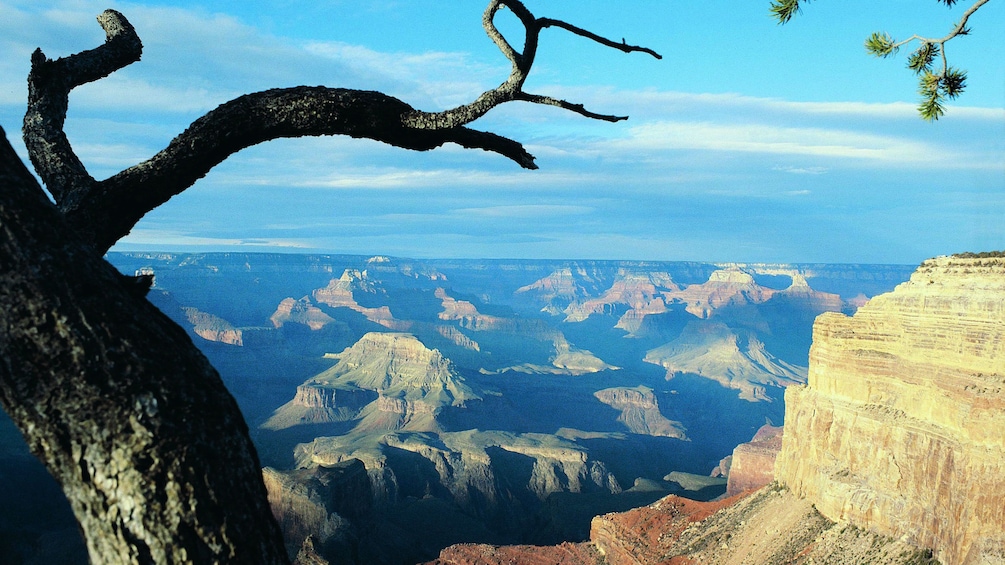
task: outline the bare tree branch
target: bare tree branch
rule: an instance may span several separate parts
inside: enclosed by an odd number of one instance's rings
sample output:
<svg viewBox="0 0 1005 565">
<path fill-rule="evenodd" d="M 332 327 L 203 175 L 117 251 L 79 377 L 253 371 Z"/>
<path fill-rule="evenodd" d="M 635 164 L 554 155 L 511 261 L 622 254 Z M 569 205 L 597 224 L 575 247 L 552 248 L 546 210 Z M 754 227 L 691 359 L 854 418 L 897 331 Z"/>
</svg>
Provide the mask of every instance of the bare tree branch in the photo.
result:
<svg viewBox="0 0 1005 565">
<path fill-rule="evenodd" d="M 376 140 L 398 147 L 415 150 L 429 150 L 449 142 L 502 154 L 526 168 L 535 168 L 534 159 L 519 143 L 503 137 L 462 127 L 434 130 L 417 130 L 403 125 L 404 117 L 415 109 L 397 99 L 378 92 L 320 87 L 296 87 L 248 94 L 220 106 L 199 119 L 154 157 L 95 185 L 84 199 L 74 199 L 73 205 L 62 207 L 68 221 L 103 252 L 131 230 L 143 215 L 186 189 L 231 155 L 245 148 L 273 139 L 328 135 L 345 135 Z"/>
<path fill-rule="evenodd" d="M 96 18 L 106 33 L 106 42 L 97 48 L 53 61 L 47 59 L 40 49 L 32 53 L 28 105 L 23 127 L 24 138 L 32 163 L 56 201 L 60 203 L 75 195 L 86 194 L 96 181 L 90 176 L 70 145 L 63 130 L 68 106 L 68 95 L 73 88 L 102 78 L 140 59 L 142 45 L 134 29 L 122 14 L 113 10 L 107 10 Z"/>
<path fill-rule="evenodd" d="M 587 111 L 582 105 L 545 96 L 526 94 L 522 89 L 535 60 L 541 30 L 550 27 L 557 27 L 607 46 L 629 53 L 634 52 L 644 52 L 660 60 L 662 56 L 650 49 L 616 42 L 560 20 L 548 18 L 536 18 L 520 0 L 491 0 L 483 15 L 483 26 L 487 34 L 512 64 L 512 70 L 506 81 L 494 89 L 484 92 L 474 102 L 440 112 L 416 112 L 409 117 L 409 124 L 419 128 L 452 127 L 468 123 L 482 116 L 501 103 L 518 100 L 554 106 L 575 112 L 586 117 L 608 121 L 627 119 Z M 517 52 L 495 26 L 494 19 L 499 9 L 504 7 L 509 8 L 525 27 L 525 43 L 523 52 Z"/>
<path fill-rule="evenodd" d="M 372 139 L 402 148 L 424 151 L 449 143 L 498 153 L 529 169 L 537 168 L 533 157 L 517 141 L 464 127 L 493 108 L 509 101 L 524 101 L 560 107 L 589 118 L 614 122 L 627 118 L 594 113 L 577 104 L 545 96 L 525 93 L 522 89 L 536 56 L 541 29 L 555 26 L 624 52 L 644 52 L 660 59 L 653 50 L 618 43 L 559 20 L 536 18 L 520 0 L 490 0 L 481 20 L 487 34 L 513 66 L 507 81 L 479 96 L 474 102 L 441 112 L 421 112 L 400 100 L 378 92 L 321 87 L 298 87 L 247 94 L 220 106 L 196 121 L 156 156 L 99 183 L 92 178 L 74 153 L 63 131 L 70 89 L 103 77 L 139 59 L 142 46 L 130 23 L 119 13 L 109 9 L 98 18 L 108 37 L 104 46 L 55 61 L 47 60 L 40 50 L 34 53 L 24 134 L 32 160 L 70 225 L 101 254 L 108 250 L 117 240 L 126 235 L 145 214 L 191 186 L 229 156 L 245 148 L 273 139 L 308 136 L 339 135 Z M 516 51 L 497 28 L 493 20 L 501 7 L 511 9 L 525 27 L 524 51 Z"/>
<path fill-rule="evenodd" d="M 603 121 L 614 122 L 627 120 L 629 116 L 619 116 L 599 114 L 586 110 L 582 104 L 571 103 L 567 101 L 550 97 L 520 92 L 515 99 L 545 105 L 550 105 L 574 112 L 586 117 Z"/>
<path fill-rule="evenodd" d="M 560 20 L 542 18 L 538 20 L 541 28 L 554 27 L 558 27 L 592 40 L 605 46 L 620 50 L 626 53 L 639 52 L 646 53 L 657 59 L 662 59 L 661 55 L 653 50 L 645 47 L 630 45 L 626 43 L 623 38 L 620 43 L 603 37 L 586 30 Z"/>
</svg>

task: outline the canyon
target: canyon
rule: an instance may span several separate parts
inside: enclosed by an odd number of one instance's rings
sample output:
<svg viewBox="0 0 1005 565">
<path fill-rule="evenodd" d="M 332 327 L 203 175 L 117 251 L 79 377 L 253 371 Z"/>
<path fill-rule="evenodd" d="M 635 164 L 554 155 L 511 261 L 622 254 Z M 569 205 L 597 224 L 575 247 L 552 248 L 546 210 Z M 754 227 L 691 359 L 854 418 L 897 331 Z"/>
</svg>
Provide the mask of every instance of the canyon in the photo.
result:
<svg viewBox="0 0 1005 565">
<path fill-rule="evenodd" d="M 736 447 L 712 473 L 729 475 L 727 493 L 714 502 L 700 502 L 672 495 L 643 507 L 593 518 L 589 542 L 548 548 L 501 547 L 465 544 L 444 549 L 432 565 L 519 562 L 525 550 L 530 562 L 580 564 L 605 562 L 612 565 L 830 563 L 986 565 L 1005 564 L 1005 437 L 1000 433 L 1005 423 L 1005 255 L 994 253 L 928 259 L 896 290 L 874 297 L 850 316 L 835 312 L 819 315 L 814 326 L 807 384 L 787 387 L 785 428 L 764 425 L 750 441 Z"/>
<path fill-rule="evenodd" d="M 767 424 L 776 427 L 785 422 L 784 392 L 806 381 L 813 320 L 823 312 L 854 312 L 864 297 L 886 292 L 909 277 L 913 266 L 720 264 L 691 262 L 420 260 L 378 256 L 139 253 L 108 255 L 121 272 L 155 275 L 149 299 L 182 326 L 215 365 L 244 412 L 265 468 L 263 472 L 277 518 L 283 523 L 290 555 L 336 563 L 413 563 L 433 559 L 453 543 L 500 548 L 523 543 L 541 547 L 590 539 L 596 516 L 648 506 L 670 495 L 689 497 L 698 505 L 726 493 L 728 479 L 708 477 L 731 454 L 737 469 L 732 476 L 763 480 L 763 452 L 738 448 Z M 583 555 L 597 555 L 597 546 L 589 546 Z"/>
</svg>

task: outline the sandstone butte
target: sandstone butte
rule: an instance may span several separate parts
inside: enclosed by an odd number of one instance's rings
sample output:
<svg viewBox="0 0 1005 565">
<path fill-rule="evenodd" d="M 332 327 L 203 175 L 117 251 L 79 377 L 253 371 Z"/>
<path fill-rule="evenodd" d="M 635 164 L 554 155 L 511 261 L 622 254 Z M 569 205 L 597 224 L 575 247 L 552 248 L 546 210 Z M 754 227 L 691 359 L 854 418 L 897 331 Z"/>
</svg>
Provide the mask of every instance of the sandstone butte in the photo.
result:
<svg viewBox="0 0 1005 565">
<path fill-rule="evenodd" d="M 827 312 L 815 321 L 807 386 L 791 386 L 786 393 L 786 424 L 775 466 L 775 482 L 758 490 L 747 490 L 723 500 L 703 504 L 671 495 L 647 507 L 593 518 L 590 542 L 551 548 L 532 548 L 465 545 L 444 549 L 435 564 L 534 563 L 657 565 L 823 563 L 1005 565 L 1005 257 L 995 253 L 989 257 L 942 257 L 924 262 L 909 280 L 891 293 L 875 297 L 851 316 Z M 775 450 L 754 440 L 754 447 L 734 451 L 734 462 L 754 451 L 768 459 Z"/>
</svg>

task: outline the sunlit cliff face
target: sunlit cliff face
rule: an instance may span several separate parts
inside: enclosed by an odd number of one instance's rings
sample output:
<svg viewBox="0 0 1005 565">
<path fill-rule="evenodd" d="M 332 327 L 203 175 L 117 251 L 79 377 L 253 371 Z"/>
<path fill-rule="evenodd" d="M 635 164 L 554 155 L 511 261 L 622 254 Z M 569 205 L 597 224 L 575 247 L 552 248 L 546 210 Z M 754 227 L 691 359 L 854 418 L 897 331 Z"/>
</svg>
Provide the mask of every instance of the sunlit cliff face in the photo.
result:
<svg viewBox="0 0 1005 565">
<path fill-rule="evenodd" d="M 852 317 L 826 313 L 817 320 L 811 352 L 808 386 L 788 389 L 784 444 L 776 468 L 776 477 L 797 494 L 813 501 L 822 514 L 833 520 L 842 520 L 933 549 L 943 564 L 978 563 L 992 555 L 1001 557 L 1005 546 L 1005 483 L 1001 479 L 1005 461 L 1005 293 L 1005 259 L 947 257 L 925 261 L 909 280 L 891 293 L 875 297 Z"/>
</svg>

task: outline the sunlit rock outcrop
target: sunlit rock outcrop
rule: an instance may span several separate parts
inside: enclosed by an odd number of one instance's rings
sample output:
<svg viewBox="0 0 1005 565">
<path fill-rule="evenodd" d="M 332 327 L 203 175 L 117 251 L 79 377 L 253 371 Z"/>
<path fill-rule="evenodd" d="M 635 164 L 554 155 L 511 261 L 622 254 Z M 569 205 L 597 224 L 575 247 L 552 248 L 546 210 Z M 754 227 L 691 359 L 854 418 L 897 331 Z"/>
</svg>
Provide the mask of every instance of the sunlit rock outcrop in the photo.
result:
<svg viewBox="0 0 1005 565">
<path fill-rule="evenodd" d="M 741 329 L 734 330 L 721 323 L 699 320 L 689 322 L 677 339 L 646 354 L 645 361 L 665 367 L 668 380 L 681 373 L 691 373 L 716 381 L 726 387 L 740 391 L 740 397 L 750 401 L 768 400 L 764 386 L 785 386 L 805 382 L 805 369 L 788 363 L 775 357 L 765 349 L 763 344 L 754 333 Z"/>
<path fill-rule="evenodd" d="M 266 467 L 263 471 L 263 479 L 268 492 L 269 504 L 283 534 L 289 554 L 296 555 L 309 535 L 312 539 L 312 546 L 319 553 L 330 554 L 351 545 L 353 534 L 353 522 L 360 523 L 367 519 L 373 507 L 373 497 L 370 483 L 364 465 L 358 460 L 348 460 L 332 466 L 282 471 Z"/>
<path fill-rule="evenodd" d="M 761 488 L 771 483 L 774 479 L 774 469 L 777 456 L 781 449 L 783 428 L 766 424 L 759 429 L 750 442 L 744 443 L 737 446 L 730 457 L 726 474 L 728 478 L 726 495 L 731 496 L 749 490 Z"/>
<path fill-rule="evenodd" d="M 647 314 L 662 313 L 666 311 L 665 303 L 661 295 L 664 291 L 676 291 L 680 290 L 669 274 L 662 272 L 643 272 L 629 271 L 623 268 L 618 270 L 614 284 L 601 296 L 580 302 L 573 302 L 565 310 L 566 322 L 580 322 L 595 314 L 611 314 L 620 308 L 627 309 L 632 315 L 624 314 L 616 327 L 621 327 L 631 332 L 638 327 L 632 327 L 630 320 L 636 320 Z"/>
<path fill-rule="evenodd" d="M 536 297 L 539 302 L 544 304 L 542 311 L 555 315 L 561 315 L 570 304 L 586 301 L 596 294 L 599 286 L 603 284 L 603 277 L 597 273 L 577 265 L 573 265 L 555 270 L 548 276 L 517 289 L 516 294 L 524 294 Z"/>
<path fill-rule="evenodd" d="M 206 340 L 216 342 L 239 346 L 243 345 L 242 331 L 218 316 L 204 312 L 192 307 L 185 307 L 183 310 L 188 321 L 192 326 L 194 333 Z"/>
<path fill-rule="evenodd" d="M 333 319 L 311 302 L 310 298 L 305 296 L 299 300 L 287 298 L 280 302 L 276 310 L 270 317 L 270 321 L 275 328 L 279 328 L 288 323 L 295 323 L 308 326 L 312 330 L 319 330 L 330 324 L 335 323 Z"/>
<path fill-rule="evenodd" d="M 359 419 L 358 428 L 369 430 L 392 430 L 396 429 L 433 430 L 437 428 L 435 417 L 443 407 L 461 406 L 480 397 L 439 351 L 427 348 L 411 334 L 371 332 L 365 335 L 355 344 L 336 356 L 339 360 L 336 365 L 312 378 L 299 387 L 295 398 L 278 409 L 261 427 L 268 429 L 281 429 L 305 423 L 319 424 Z"/>
<path fill-rule="evenodd" d="M 733 565 L 824 564 L 889 565 L 930 564 L 930 553 L 893 538 L 831 521 L 817 512 L 808 500 L 798 498 L 784 489 L 770 486 L 753 492 L 714 502 L 698 502 L 671 495 L 648 506 L 625 512 L 594 517 L 591 530 L 591 541 L 609 565 Z M 578 561 L 582 565 L 591 561 Z"/>
<path fill-rule="evenodd" d="M 435 297 L 442 301 L 443 311 L 437 316 L 441 320 L 458 322 L 461 327 L 477 331 L 488 331 L 493 330 L 512 331 L 512 321 L 507 319 L 483 314 L 478 311 L 475 305 L 468 301 L 455 299 L 447 294 L 446 290 L 442 288 L 437 288 L 434 293 Z"/>
<path fill-rule="evenodd" d="M 717 309 L 730 304 L 761 303 L 769 299 L 776 291 L 761 286 L 756 283 L 751 275 L 737 268 L 730 268 L 718 270 L 712 273 L 708 281 L 702 284 L 691 285 L 680 291 L 667 293 L 666 297 L 668 301 L 677 301 L 686 304 L 686 311 L 700 318 L 708 318 Z"/>
<path fill-rule="evenodd" d="M 369 320 L 393 330 L 403 331 L 409 329 L 410 323 L 395 319 L 388 306 L 366 307 L 359 304 L 354 295 L 354 291 L 359 291 L 367 293 L 376 293 L 376 287 L 368 278 L 366 271 L 346 269 L 339 279 L 332 279 L 326 287 L 315 290 L 312 295 L 314 301 L 334 308 L 345 307 L 360 313 Z"/>
<path fill-rule="evenodd" d="M 944 564 L 1001 563 L 1005 558 L 1005 285 L 1005 258 L 993 255 L 989 257 L 945 257 L 926 261 L 894 292 L 872 298 L 851 317 L 826 313 L 815 323 L 807 387 L 790 387 L 786 394 L 785 434 L 775 477 L 816 506 L 824 516 L 932 548 Z"/>
<path fill-rule="evenodd" d="M 663 416 L 653 390 L 644 386 L 636 387 L 617 387 L 600 390 L 594 394 L 597 399 L 622 413 L 617 418 L 633 433 L 655 436 L 685 439 L 686 435 L 684 428 L 679 422 L 672 421 Z"/>
</svg>

